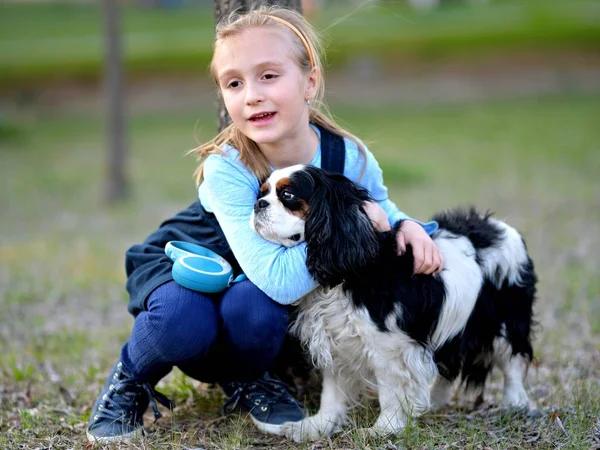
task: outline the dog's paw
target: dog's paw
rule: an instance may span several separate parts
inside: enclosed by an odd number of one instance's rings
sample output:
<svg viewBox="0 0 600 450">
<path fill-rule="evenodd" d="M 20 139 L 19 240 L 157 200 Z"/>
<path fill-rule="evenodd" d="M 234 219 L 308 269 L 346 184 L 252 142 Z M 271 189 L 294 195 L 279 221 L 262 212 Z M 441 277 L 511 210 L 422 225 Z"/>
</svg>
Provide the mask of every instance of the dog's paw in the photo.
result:
<svg viewBox="0 0 600 450">
<path fill-rule="evenodd" d="M 531 410 L 535 410 L 536 407 L 534 403 L 530 400 L 525 391 L 522 387 L 518 388 L 510 388 L 505 390 L 502 403 L 502 407 L 510 409 Z"/>
<path fill-rule="evenodd" d="M 282 425 L 281 434 L 296 442 L 313 441 L 340 431 L 340 428 L 333 422 L 317 416 L 312 416 L 301 421 L 295 422 L 287 422 Z"/>
<path fill-rule="evenodd" d="M 305 420 L 301 421 L 295 422 L 287 422 L 283 424 L 281 430 L 283 435 L 292 440 L 298 443 L 306 441 L 311 441 L 319 439 L 320 435 L 317 429 L 312 426 Z"/>
</svg>

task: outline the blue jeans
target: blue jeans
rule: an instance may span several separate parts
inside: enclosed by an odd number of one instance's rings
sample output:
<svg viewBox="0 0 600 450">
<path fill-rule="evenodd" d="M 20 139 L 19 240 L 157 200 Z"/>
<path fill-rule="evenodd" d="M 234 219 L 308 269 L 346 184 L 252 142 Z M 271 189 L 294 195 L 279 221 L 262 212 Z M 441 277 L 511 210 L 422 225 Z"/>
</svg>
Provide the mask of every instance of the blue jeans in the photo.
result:
<svg viewBox="0 0 600 450">
<path fill-rule="evenodd" d="M 235 381 L 248 381 L 258 378 L 269 369 L 283 344 L 289 320 L 288 307 L 275 302 L 249 281 L 249 279 L 235 284 L 222 293 L 216 295 L 199 293 L 182 287 L 173 281 L 164 284 L 153 291 L 147 300 L 147 310 L 140 313 L 135 319 L 131 339 L 122 347 L 121 360 L 136 379 L 156 383 L 175 366 L 191 377 L 204 382 Z"/>
</svg>

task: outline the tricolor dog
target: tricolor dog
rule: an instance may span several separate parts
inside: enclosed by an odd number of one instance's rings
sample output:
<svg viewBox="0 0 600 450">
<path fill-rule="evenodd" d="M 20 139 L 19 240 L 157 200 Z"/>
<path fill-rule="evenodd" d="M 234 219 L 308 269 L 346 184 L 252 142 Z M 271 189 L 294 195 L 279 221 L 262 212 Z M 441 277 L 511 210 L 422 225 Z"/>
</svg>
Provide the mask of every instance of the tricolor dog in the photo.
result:
<svg viewBox="0 0 600 450">
<path fill-rule="evenodd" d="M 432 237 L 444 257 L 444 270 L 438 275 L 413 275 L 413 257 L 410 249 L 398 256 L 394 230 L 377 233 L 362 207 L 370 199 L 368 192 L 343 176 L 329 173 L 311 166 L 298 165 L 274 172 L 262 187 L 251 220 L 251 226 L 266 239 L 289 247 L 306 242 L 308 269 L 321 286 L 300 300 L 298 315 L 291 329 L 307 348 L 314 363 L 323 373 L 323 388 L 319 413 L 298 422 L 284 424 L 283 434 L 297 441 L 314 439 L 333 433 L 346 422 L 349 408 L 366 387 L 377 391 L 381 412 L 370 431 L 379 435 L 402 431 L 409 419 L 433 407 L 445 405 L 449 401 L 454 380 L 460 377 L 467 389 L 482 394 L 485 381 L 493 366 L 497 366 L 504 375 L 503 406 L 529 408 L 530 402 L 523 384 L 533 353 L 531 341 L 532 311 L 536 289 L 534 266 L 521 235 L 507 224 L 472 209 L 443 212 L 433 217 L 440 225 Z"/>
</svg>

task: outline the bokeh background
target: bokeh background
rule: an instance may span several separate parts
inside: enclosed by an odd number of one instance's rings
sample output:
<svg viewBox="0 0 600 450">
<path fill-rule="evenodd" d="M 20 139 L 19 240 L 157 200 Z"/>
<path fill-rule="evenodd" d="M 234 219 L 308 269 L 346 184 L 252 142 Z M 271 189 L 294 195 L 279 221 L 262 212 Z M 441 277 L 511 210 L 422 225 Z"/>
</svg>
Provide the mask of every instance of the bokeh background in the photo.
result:
<svg viewBox="0 0 600 450">
<path fill-rule="evenodd" d="M 529 390 L 543 413 L 537 419 L 491 420 L 470 428 L 468 414 L 421 421 L 404 439 L 415 448 L 513 448 L 596 448 L 599 435 L 600 313 L 600 2 L 594 0 L 411 0 L 352 1 L 316 0 L 304 3 L 305 14 L 323 34 L 327 47 L 326 93 L 335 118 L 366 142 L 380 162 L 392 199 L 407 213 L 423 220 L 439 209 L 473 204 L 516 226 L 525 237 L 540 276 L 537 316 L 536 362 L 529 373 Z M 206 0 L 133 0 L 118 2 L 125 80 L 124 162 L 125 192 L 109 201 L 109 116 L 106 65 L 107 34 L 103 7 L 94 1 L 1 1 L 0 6 L 0 448 L 72 448 L 84 444 L 85 422 L 99 389 L 129 334 L 133 319 L 127 314 L 123 254 L 128 247 L 143 240 L 160 222 L 195 200 L 194 159 L 185 152 L 215 135 L 217 122 L 215 90 L 208 73 L 214 27 L 214 4 Z M 219 419 L 220 394 L 174 372 L 162 384 L 162 389 L 184 406 L 157 425 L 144 448 L 202 446 L 208 448 L 288 447 L 285 442 L 255 436 L 241 421 Z M 347 436 L 326 444 L 341 448 L 365 448 L 369 444 Z M 502 384 L 496 378 L 486 398 L 493 411 Z"/>
</svg>

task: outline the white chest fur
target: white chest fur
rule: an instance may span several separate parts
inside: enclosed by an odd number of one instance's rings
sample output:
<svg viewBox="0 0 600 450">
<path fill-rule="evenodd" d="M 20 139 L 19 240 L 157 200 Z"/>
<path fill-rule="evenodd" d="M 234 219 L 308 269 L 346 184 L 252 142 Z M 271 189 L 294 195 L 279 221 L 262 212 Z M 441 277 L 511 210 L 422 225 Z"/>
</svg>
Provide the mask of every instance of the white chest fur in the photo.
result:
<svg viewBox="0 0 600 450">
<path fill-rule="evenodd" d="M 291 330 L 299 338 L 310 353 L 314 365 L 323 371 L 331 371 L 346 384 L 346 392 L 354 401 L 366 387 L 378 390 L 377 372 L 394 367 L 415 366 L 415 361 L 420 361 L 416 366 L 426 378 L 430 378 L 437 372 L 430 353 L 397 328 L 395 317 L 401 314 L 401 310 L 394 311 L 388 318 L 386 325 L 391 332 L 383 332 L 378 329 L 365 308 L 357 308 L 345 294 L 341 288 L 317 289 L 301 300 L 299 315 Z"/>
<path fill-rule="evenodd" d="M 310 353 L 314 365 L 321 370 L 331 370 L 337 373 L 351 374 L 366 381 L 372 379 L 369 361 L 375 357 L 377 352 L 375 344 L 377 334 L 381 334 L 371 320 L 366 309 L 357 309 L 339 286 L 332 289 L 319 288 L 309 294 L 301 300 L 299 314 L 291 330 L 301 341 Z"/>
</svg>

